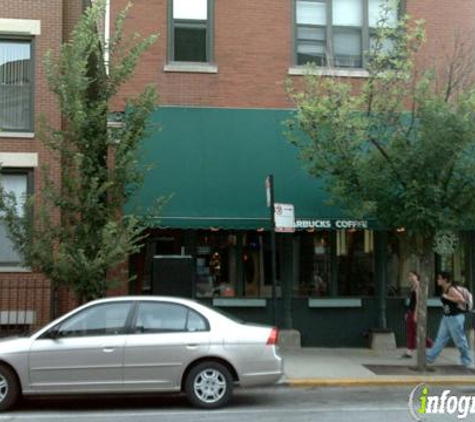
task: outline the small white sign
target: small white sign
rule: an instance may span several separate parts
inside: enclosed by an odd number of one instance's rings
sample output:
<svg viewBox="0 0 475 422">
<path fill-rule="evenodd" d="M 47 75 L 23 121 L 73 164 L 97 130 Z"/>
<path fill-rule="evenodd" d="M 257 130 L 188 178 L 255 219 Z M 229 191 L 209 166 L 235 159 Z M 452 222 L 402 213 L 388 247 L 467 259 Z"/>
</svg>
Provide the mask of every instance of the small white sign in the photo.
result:
<svg viewBox="0 0 475 422">
<path fill-rule="evenodd" d="M 295 232 L 295 219 L 294 206 L 293 204 L 289 204 L 275 203 L 274 207 L 275 229 L 276 232 Z"/>
</svg>

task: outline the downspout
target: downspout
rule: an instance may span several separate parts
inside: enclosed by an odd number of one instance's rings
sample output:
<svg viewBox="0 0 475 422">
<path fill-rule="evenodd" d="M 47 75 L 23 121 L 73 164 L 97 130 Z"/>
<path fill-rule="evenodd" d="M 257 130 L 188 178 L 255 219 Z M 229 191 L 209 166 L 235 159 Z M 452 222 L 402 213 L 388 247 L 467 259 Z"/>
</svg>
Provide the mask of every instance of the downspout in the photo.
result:
<svg viewBox="0 0 475 422">
<path fill-rule="evenodd" d="M 107 76 L 109 73 L 109 65 L 110 55 L 109 51 L 110 33 L 110 15 L 111 7 L 110 0 L 107 0 L 106 3 L 105 13 L 104 28 L 104 60 L 106 72 Z"/>
</svg>

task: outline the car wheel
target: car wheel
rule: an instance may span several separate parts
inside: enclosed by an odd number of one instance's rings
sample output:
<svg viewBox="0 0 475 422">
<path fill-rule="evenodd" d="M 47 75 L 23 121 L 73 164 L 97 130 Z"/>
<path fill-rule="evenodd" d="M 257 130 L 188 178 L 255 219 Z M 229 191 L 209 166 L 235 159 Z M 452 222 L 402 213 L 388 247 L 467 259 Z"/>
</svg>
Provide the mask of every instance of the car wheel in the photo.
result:
<svg viewBox="0 0 475 422">
<path fill-rule="evenodd" d="M 19 384 L 16 376 L 12 370 L 6 366 L 0 365 L 0 411 L 6 410 L 12 406 L 16 401 L 18 397 L 19 393 Z"/>
<path fill-rule="evenodd" d="M 185 382 L 185 391 L 189 401 L 194 405 L 198 407 L 210 409 L 221 407 L 228 403 L 232 395 L 233 385 L 233 379 L 228 369 L 222 364 L 215 362 L 203 362 L 194 367 L 189 373 Z"/>
</svg>

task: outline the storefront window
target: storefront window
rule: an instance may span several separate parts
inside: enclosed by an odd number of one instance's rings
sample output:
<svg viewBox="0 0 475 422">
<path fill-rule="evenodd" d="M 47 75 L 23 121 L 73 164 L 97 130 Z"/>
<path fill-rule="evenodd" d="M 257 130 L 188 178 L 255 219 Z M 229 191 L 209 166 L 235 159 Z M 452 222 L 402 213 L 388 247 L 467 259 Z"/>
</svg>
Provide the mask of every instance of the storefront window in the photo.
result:
<svg viewBox="0 0 475 422">
<path fill-rule="evenodd" d="M 199 236 L 196 252 L 196 295 L 199 297 L 214 297 L 218 296 L 231 297 L 236 296 L 236 236 L 233 234 L 215 232 L 217 233 L 207 232 Z"/>
<path fill-rule="evenodd" d="M 271 255 L 270 234 L 263 231 L 254 230 L 239 232 L 204 232 L 198 236 L 196 251 L 196 297 L 247 297 L 251 298 L 260 297 L 272 297 Z M 277 273 L 276 277 L 279 284 L 280 272 L 280 256 L 279 247 L 277 247 L 276 256 Z M 277 297 L 281 294 L 279 285 L 277 291 Z"/>
<path fill-rule="evenodd" d="M 374 266 L 374 247 L 373 232 L 368 230 L 350 230 L 344 231 L 337 231 L 337 243 L 336 247 L 337 261 L 337 266 L 338 294 L 341 296 L 374 296 L 376 284 Z"/>
<path fill-rule="evenodd" d="M 299 256 L 298 281 L 297 296 L 313 296 L 320 297 L 330 295 L 330 277 L 331 259 L 330 232 L 325 231 L 319 232 L 304 232 L 299 234 L 298 239 Z"/>
<path fill-rule="evenodd" d="M 247 297 L 258 297 L 263 289 L 264 275 L 264 257 L 263 236 L 258 232 L 246 232 L 243 237 L 243 244 L 244 246 L 242 258 L 243 266 L 243 278 L 244 284 L 243 295 Z"/>
<path fill-rule="evenodd" d="M 261 285 L 261 297 L 271 298 L 273 294 L 272 287 L 273 289 L 272 268 L 272 259 L 271 236 L 269 232 L 262 233 L 264 262 L 264 278 Z M 281 297 L 281 272 L 282 260 L 281 258 L 282 240 L 278 235 L 276 238 L 276 249 L 275 253 L 276 265 L 276 293 L 277 297 Z"/>
<path fill-rule="evenodd" d="M 398 236 L 396 232 L 388 232 L 387 255 L 387 292 L 389 297 L 397 297 L 405 295 L 405 289 L 408 285 L 406 279 L 408 278 L 404 276 L 404 256 L 406 255 L 404 246 L 401 242 L 400 236 Z"/>
<path fill-rule="evenodd" d="M 326 297 L 334 295 L 343 296 L 374 296 L 376 287 L 374 255 L 374 236 L 371 230 L 347 230 L 329 231 L 317 230 L 297 233 L 298 255 L 297 283 L 294 287 L 294 295 L 301 297 Z"/>
<path fill-rule="evenodd" d="M 248 231 L 243 234 L 243 252 L 242 256 L 243 276 L 243 297 L 254 297 L 271 298 L 273 294 L 271 237 L 270 233 L 262 231 Z M 281 297 L 281 288 L 280 284 L 281 272 L 281 265 L 280 252 L 282 239 L 277 236 L 276 245 L 276 293 L 277 297 Z"/>
<path fill-rule="evenodd" d="M 452 261 L 451 259 L 452 267 L 452 271 L 455 282 L 464 285 L 466 284 L 466 274 L 465 270 L 466 266 L 465 251 L 465 242 L 463 242 L 455 252 L 452 256 Z"/>
<path fill-rule="evenodd" d="M 460 285 L 465 285 L 467 281 L 466 278 L 466 251 L 467 243 L 466 236 L 462 233 L 458 233 L 458 244 L 453 254 L 444 256 L 436 255 L 436 265 L 437 271 L 446 271 L 450 273 L 454 282 Z M 436 281 L 436 277 L 434 277 L 435 293 L 436 295 L 440 294 L 440 289 Z"/>
<path fill-rule="evenodd" d="M 424 277 L 429 276 L 429 297 L 436 295 L 437 291 L 436 276 L 436 267 L 441 266 L 436 262 L 439 261 L 435 253 L 432 256 L 430 266 L 431 270 L 430 274 L 421 274 L 421 267 L 420 258 L 415 251 L 413 243 L 418 241 L 413 238 L 409 237 L 403 229 L 388 232 L 387 253 L 387 293 L 389 297 L 406 297 L 409 293 L 410 286 L 408 280 L 408 275 L 410 271 L 416 271 Z"/>
</svg>

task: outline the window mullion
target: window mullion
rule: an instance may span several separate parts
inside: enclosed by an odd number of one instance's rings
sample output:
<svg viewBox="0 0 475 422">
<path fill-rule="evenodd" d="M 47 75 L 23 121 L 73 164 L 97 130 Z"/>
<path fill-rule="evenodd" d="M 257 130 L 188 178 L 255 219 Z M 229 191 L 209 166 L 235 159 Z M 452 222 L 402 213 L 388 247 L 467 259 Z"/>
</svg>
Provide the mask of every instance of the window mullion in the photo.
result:
<svg viewBox="0 0 475 422">
<path fill-rule="evenodd" d="M 169 0 L 168 3 L 168 23 L 169 21 L 168 29 L 168 60 L 170 61 L 174 61 L 175 59 L 175 47 L 174 49 L 175 42 L 174 38 L 176 37 L 174 36 L 175 30 L 175 22 L 173 18 L 173 0 Z"/>
<path fill-rule="evenodd" d="M 370 40 L 369 17 L 369 0 L 363 0 L 363 17 L 362 40 L 362 58 L 363 68 L 367 68 L 367 54 L 364 52 L 369 52 Z"/>
<path fill-rule="evenodd" d="M 327 0 L 327 15 L 326 36 L 327 40 L 326 41 L 326 46 L 327 64 L 330 68 L 334 67 L 333 38 L 333 33 L 332 29 L 333 23 L 333 0 Z"/>
<path fill-rule="evenodd" d="M 214 49 L 212 48 L 213 44 L 214 32 L 214 8 L 212 4 L 213 0 L 208 0 L 207 5 L 207 11 L 206 34 L 206 62 L 210 63 L 214 62 Z"/>
<path fill-rule="evenodd" d="M 292 13 L 293 23 L 293 62 L 294 64 L 298 64 L 298 55 L 297 51 L 298 47 L 298 34 L 297 13 L 297 0 L 293 0 L 292 5 L 293 3 Z"/>
<path fill-rule="evenodd" d="M 206 22 L 204 21 L 183 21 L 175 20 L 174 23 L 174 27 L 177 28 L 177 27 L 184 28 L 196 28 L 207 29 L 208 27 Z"/>
</svg>

